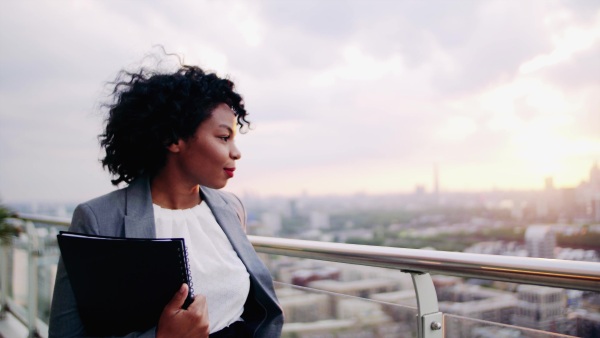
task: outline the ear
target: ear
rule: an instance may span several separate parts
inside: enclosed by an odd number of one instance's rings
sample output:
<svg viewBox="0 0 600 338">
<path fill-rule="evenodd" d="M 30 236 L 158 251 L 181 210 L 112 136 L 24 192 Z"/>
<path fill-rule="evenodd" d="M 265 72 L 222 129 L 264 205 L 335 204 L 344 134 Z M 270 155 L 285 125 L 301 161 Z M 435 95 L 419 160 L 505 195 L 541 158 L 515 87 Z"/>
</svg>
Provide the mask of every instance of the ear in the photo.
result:
<svg viewBox="0 0 600 338">
<path fill-rule="evenodd" d="M 183 145 L 183 141 L 180 139 L 175 143 L 172 143 L 166 147 L 169 152 L 176 153 L 177 153 L 181 151 Z"/>
</svg>

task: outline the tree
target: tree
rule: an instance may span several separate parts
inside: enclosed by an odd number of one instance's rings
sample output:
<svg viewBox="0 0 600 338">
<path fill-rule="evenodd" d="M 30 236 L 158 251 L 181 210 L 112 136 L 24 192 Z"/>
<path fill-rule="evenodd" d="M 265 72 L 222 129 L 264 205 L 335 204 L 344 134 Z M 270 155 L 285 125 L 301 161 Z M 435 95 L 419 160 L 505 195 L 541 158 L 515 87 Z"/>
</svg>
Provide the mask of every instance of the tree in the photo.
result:
<svg viewBox="0 0 600 338">
<path fill-rule="evenodd" d="M 14 213 L 4 206 L 0 204 L 0 242 L 3 244 L 11 243 L 12 237 L 16 236 L 20 233 L 20 229 L 8 223 L 6 220 L 14 215 Z"/>
</svg>

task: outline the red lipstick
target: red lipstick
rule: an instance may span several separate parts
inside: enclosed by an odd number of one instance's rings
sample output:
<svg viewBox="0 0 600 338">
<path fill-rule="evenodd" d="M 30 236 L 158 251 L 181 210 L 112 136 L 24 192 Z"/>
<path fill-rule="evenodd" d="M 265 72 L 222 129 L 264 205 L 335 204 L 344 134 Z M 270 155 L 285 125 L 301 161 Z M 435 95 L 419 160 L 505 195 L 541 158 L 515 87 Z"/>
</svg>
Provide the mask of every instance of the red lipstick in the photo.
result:
<svg viewBox="0 0 600 338">
<path fill-rule="evenodd" d="M 230 178 L 234 176 L 234 174 L 235 168 L 224 168 L 225 173 L 226 173 Z"/>
</svg>

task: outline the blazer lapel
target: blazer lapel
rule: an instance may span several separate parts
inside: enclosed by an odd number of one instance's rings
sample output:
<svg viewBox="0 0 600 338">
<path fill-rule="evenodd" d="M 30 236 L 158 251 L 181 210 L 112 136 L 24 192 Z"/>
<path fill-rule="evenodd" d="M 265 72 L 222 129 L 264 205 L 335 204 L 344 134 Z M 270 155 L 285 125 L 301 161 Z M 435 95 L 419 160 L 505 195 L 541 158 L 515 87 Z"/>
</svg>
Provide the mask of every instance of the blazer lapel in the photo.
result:
<svg viewBox="0 0 600 338">
<path fill-rule="evenodd" d="M 124 227 L 125 237 L 136 238 L 156 238 L 155 226 L 152 202 L 150 189 L 149 180 L 145 175 L 132 181 L 126 190 L 126 201 L 124 221 Z"/>
<path fill-rule="evenodd" d="M 228 205 L 225 199 L 216 192 L 211 189 L 201 187 L 203 199 L 207 204 L 221 227 L 228 238 L 232 246 L 244 264 L 251 275 L 263 266 L 261 262 L 255 258 L 256 254 L 251 244 L 248 240 L 244 232 L 240 221 L 233 207 Z M 261 264 L 258 267 L 257 263 Z"/>
</svg>

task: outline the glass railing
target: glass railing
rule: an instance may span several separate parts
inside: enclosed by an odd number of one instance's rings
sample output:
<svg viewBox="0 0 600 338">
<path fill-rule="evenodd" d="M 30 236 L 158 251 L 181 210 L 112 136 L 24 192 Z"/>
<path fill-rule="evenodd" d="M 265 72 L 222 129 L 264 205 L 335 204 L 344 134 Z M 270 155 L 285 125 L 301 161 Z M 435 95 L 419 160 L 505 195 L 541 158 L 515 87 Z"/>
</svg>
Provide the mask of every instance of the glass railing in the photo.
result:
<svg viewBox="0 0 600 338">
<path fill-rule="evenodd" d="M 444 327 L 445 333 L 444 337 L 451 338 L 460 338 L 464 337 L 481 338 L 548 338 L 571 337 L 578 337 L 576 336 L 549 332 L 545 331 L 526 328 L 517 326 L 470 318 L 456 315 L 444 314 Z M 585 335 L 585 337 L 595 337 L 590 335 Z"/>
<path fill-rule="evenodd" d="M 417 314 L 416 306 L 411 307 L 378 300 L 327 291 L 279 282 L 275 282 L 276 292 L 286 316 L 286 322 L 283 328 L 282 338 L 291 338 L 304 337 L 308 338 L 327 337 L 417 337 L 417 327 L 414 319 Z"/>
<path fill-rule="evenodd" d="M 374 299 L 364 298 L 293 285 L 285 283 L 276 282 L 276 291 L 286 315 L 286 324 L 284 325 L 282 338 L 362 337 L 418 337 L 418 331 L 415 319 L 417 315 L 417 308 Z M 577 336 L 555 333 L 450 314 L 443 314 L 444 338 L 463 338 L 467 337 L 480 338 L 546 338 L 575 337 Z M 583 333 L 582 337 L 597 337 L 593 332 Z M 404 297 L 401 293 L 387 296 Z"/>
<path fill-rule="evenodd" d="M 56 225 L 43 222 L 39 224 L 31 222 L 14 222 L 14 226 L 18 226 L 25 232 L 8 243 L 4 242 L 0 243 L 0 251 L 2 255 L 0 259 L 0 317 L 5 317 L 8 312 L 27 327 L 30 337 L 46 336 L 50 309 L 50 305 L 59 255 L 59 251 L 55 236 L 59 228 L 47 225 Z"/>
<path fill-rule="evenodd" d="M 291 259 L 287 256 L 276 256 L 263 257 L 274 269 L 273 273 L 276 280 L 276 291 L 286 314 L 285 337 L 419 337 L 416 318 L 418 314 L 417 298 L 412 284 L 410 274 L 388 269 L 303 259 Z M 497 289 L 466 283 L 462 278 L 443 276 L 432 276 L 436 287 L 440 310 L 444 312 L 442 320 L 443 336 L 448 338 L 481 337 L 599 337 L 593 328 L 585 328 L 577 317 L 554 317 L 546 321 L 549 327 L 545 330 L 513 325 L 520 300 L 511 292 L 505 289 L 515 285 L 504 284 L 505 290 L 500 290 L 503 285 L 497 285 Z M 566 292 L 565 290 L 542 287 L 544 291 Z M 286 266 L 295 268 L 295 274 L 285 270 Z M 566 312 L 568 304 L 561 304 L 561 311 Z M 561 330 L 562 334 L 551 331 Z M 376 316 L 379 320 L 369 320 Z"/>
<path fill-rule="evenodd" d="M 584 295 L 597 295 L 600 291 L 600 263 L 582 262 L 405 249 L 249 236 L 252 243 L 273 273 L 277 293 L 286 315 L 283 336 L 308 338 L 327 337 L 564 337 L 572 336 L 597 337 L 600 330 L 600 311 L 584 314 L 578 305 Z M 3 243 L 0 264 L 0 298 L 1 312 L 15 317 L 26 327 L 30 337 L 47 335 L 47 326 L 58 253 L 55 234 L 69 224 L 68 220 L 27 215 L 21 215 L 12 222 L 25 231 L 10 244 Z M 547 303 L 531 301 L 527 297 L 547 297 Z M 528 290 L 529 285 L 535 285 L 539 290 Z"/>
</svg>

